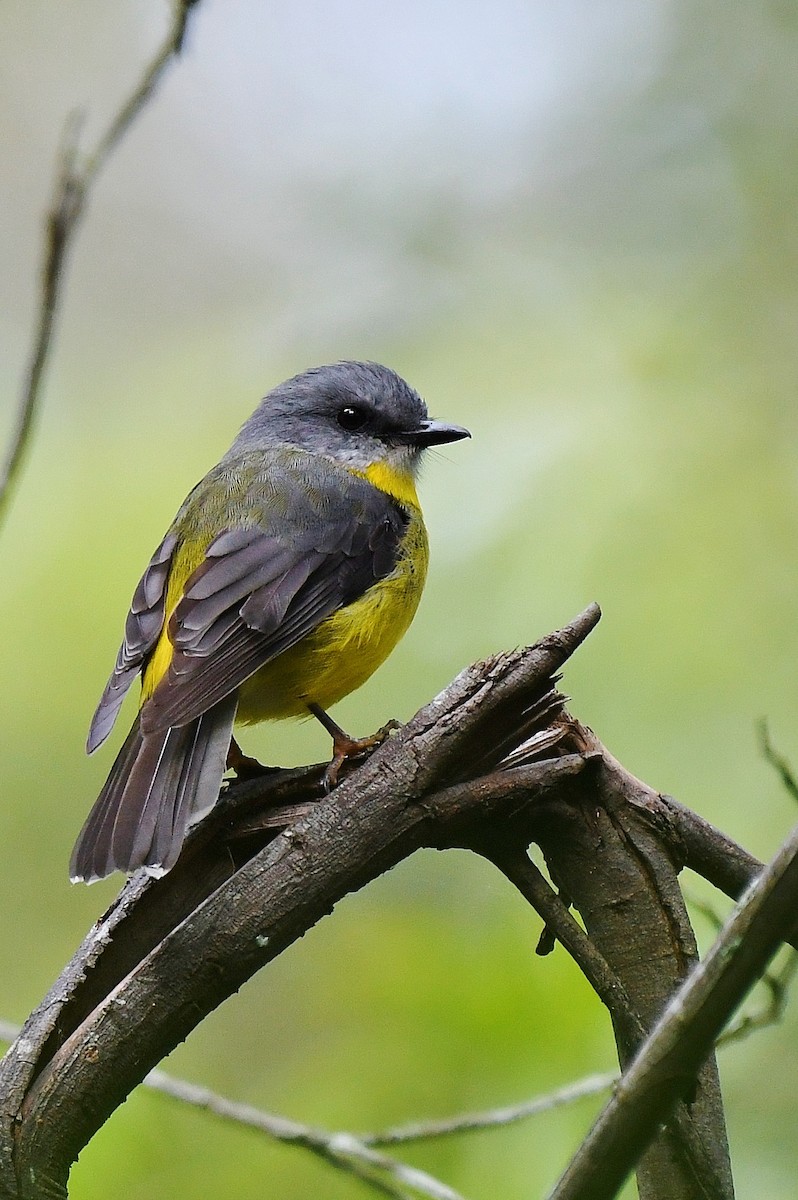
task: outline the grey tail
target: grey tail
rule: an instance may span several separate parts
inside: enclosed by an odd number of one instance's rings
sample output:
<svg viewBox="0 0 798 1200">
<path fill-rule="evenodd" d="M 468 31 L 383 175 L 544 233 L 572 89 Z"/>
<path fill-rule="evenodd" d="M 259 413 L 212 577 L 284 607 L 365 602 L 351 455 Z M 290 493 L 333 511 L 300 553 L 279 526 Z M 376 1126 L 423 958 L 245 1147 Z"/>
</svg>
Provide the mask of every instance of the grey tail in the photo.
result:
<svg viewBox="0 0 798 1200">
<path fill-rule="evenodd" d="M 188 724 L 142 735 L 138 716 L 79 835 L 70 862 L 70 876 L 73 881 L 93 882 L 118 870 L 129 873 L 142 866 L 157 876 L 165 873 L 176 863 L 189 825 L 202 817 L 217 801 L 227 756 L 238 699 L 234 693 Z"/>
</svg>

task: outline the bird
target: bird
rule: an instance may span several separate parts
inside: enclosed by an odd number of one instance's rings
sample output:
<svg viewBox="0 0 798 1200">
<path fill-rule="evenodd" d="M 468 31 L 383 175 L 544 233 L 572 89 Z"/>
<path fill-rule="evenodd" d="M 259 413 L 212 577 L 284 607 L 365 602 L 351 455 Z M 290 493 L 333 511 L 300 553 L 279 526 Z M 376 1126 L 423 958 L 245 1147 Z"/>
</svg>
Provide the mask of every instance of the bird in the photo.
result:
<svg viewBox="0 0 798 1200">
<path fill-rule="evenodd" d="M 333 737 L 333 756 L 324 778 L 327 789 L 335 785 L 341 764 L 386 737 L 386 728 L 370 738 L 351 739 L 326 711 L 367 680 L 403 637 L 418 607 L 428 568 L 428 539 L 416 489 L 419 466 L 426 448 L 471 437 L 467 428 L 431 419 L 420 395 L 390 368 L 371 362 L 345 361 L 312 368 L 272 388 L 241 428 L 230 448 L 189 494 L 149 562 L 134 593 L 116 663 L 92 719 L 86 749 L 92 754 L 108 736 L 135 676 L 141 676 L 139 711 L 76 841 L 69 866 L 72 880 L 90 883 L 118 871 L 162 876 L 176 863 L 188 831 L 217 803 L 225 771 L 251 765 L 233 737 L 233 725 L 315 716 Z"/>
</svg>

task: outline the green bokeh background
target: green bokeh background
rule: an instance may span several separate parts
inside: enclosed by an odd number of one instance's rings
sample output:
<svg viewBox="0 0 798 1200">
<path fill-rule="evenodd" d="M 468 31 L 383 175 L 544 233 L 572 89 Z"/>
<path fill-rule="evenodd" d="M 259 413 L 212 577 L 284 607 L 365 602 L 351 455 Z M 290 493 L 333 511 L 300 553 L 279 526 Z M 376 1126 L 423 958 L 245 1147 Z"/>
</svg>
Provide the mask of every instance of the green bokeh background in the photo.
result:
<svg viewBox="0 0 798 1200">
<path fill-rule="evenodd" d="M 183 495 L 217 457 L 266 388 L 310 363 L 359 356 L 390 362 L 424 393 L 433 414 L 470 426 L 474 440 L 435 455 L 422 486 L 433 551 L 431 578 L 413 629 L 386 667 L 335 713 L 354 732 L 394 715 L 405 719 L 472 659 L 537 638 L 597 598 L 606 615 L 566 672 L 572 708 L 634 773 L 689 804 L 763 858 L 774 852 L 796 815 L 757 749 L 755 722 L 767 716 L 776 745 L 797 764 L 798 318 L 798 15 L 789 3 L 603 3 L 377 6 L 356 0 L 268 7 L 253 0 L 203 0 L 182 59 L 99 183 L 75 249 L 34 443 L 2 536 L 0 725 L 3 754 L 0 826 L 0 1017 L 24 1020 L 119 884 L 71 889 L 65 877 L 70 846 L 112 760 L 113 748 L 84 758 L 85 727 L 114 657 L 132 587 Z M 605 1014 L 563 953 L 534 958 L 539 923 L 494 872 L 465 855 L 425 853 L 350 899 L 200 1027 L 165 1066 L 234 1098 L 332 1128 L 356 1130 L 519 1100 L 614 1064 Z M 165 27 L 164 4 L 8 0 L 0 14 L 2 153 L 2 435 L 10 430 L 35 306 L 41 223 L 65 114 L 84 106 L 87 141 L 101 128 Z M 83 1154 L 72 1175 L 74 1197 L 357 1197 L 363 1187 L 306 1157 L 139 1089 Z M 795 1195 L 795 1014 L 722 1055 L 721 1068 L 739 1196 L 787 1200 Z M 587 1127 L 598 1101 L 586 1101 L 508 1130 L 446 1140 L 408 1154 L 473 1200 L 543 1196 Z M 326 738 L 313 726 L 253 730 L 244 746 L 269 761 L 292 763 L 323 757 Z"/>
</svg>

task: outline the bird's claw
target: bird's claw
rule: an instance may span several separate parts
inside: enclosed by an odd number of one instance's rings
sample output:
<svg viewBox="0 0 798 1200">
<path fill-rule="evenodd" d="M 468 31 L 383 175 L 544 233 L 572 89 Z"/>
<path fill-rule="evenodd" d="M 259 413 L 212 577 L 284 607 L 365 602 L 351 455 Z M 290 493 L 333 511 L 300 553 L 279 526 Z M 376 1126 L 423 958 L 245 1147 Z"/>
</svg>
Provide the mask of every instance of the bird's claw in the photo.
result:
<svg viewBox="0 0 798 1200">
<path fill-rule="evenodd" d="M 353 739 L 341 730 L 333 736 L 333 757 L 323 774 L 322 785 L 325 793 L 329 793 L 337 785 L 341 769 L 348 761 L 362 758 L 370 753 L 385 741 L 392 732 L 401 728 L 401 723 L 392 718 L 374 734 L 360 739 Z"/>
</svg>

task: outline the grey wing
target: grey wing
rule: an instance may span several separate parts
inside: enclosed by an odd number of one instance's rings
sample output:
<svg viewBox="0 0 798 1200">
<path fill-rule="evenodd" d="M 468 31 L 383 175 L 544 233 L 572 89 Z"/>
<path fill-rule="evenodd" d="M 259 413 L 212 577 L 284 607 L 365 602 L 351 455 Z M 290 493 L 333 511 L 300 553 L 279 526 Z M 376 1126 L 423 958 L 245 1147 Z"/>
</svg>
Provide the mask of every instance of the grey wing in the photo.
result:
<svg viewBox="0 0 798 1200">
<path fill-rule="evenodd" d="M 162 631 L 165 613 L 166 589 L 172 558 L 178 539 L 176 533 L 170 531 L 155 551 L 135 591 L 126 622 L 124 639 L 119 651 L 115 665 L 93 717 L 87 741 L 87 750 L 90 754 L 103 742 L 110 732 L 128 689 L 154 647 Z"/>
<path fill-rule="evenodd" d="M 395 568 L 408 518 L 403 510 L 385 494 L 349 474 L 346 482 L 335 479 L 334 504 L 321 488 L 319 510 L 308 516 L 305 491 L 299 520 L 284 519 L 280 534 L 257 525 L 226 529 L 208 547 L 206 557 L 187 582 L 184 595 L 170 618 L 169 632 L 175 651 L 168 671 L 142 709 L 142 729 L 148 733 L 189 722 L 234 691 L 264 664 L 293 646 L 339 608 L 351 602 Z"/>
</svg>

